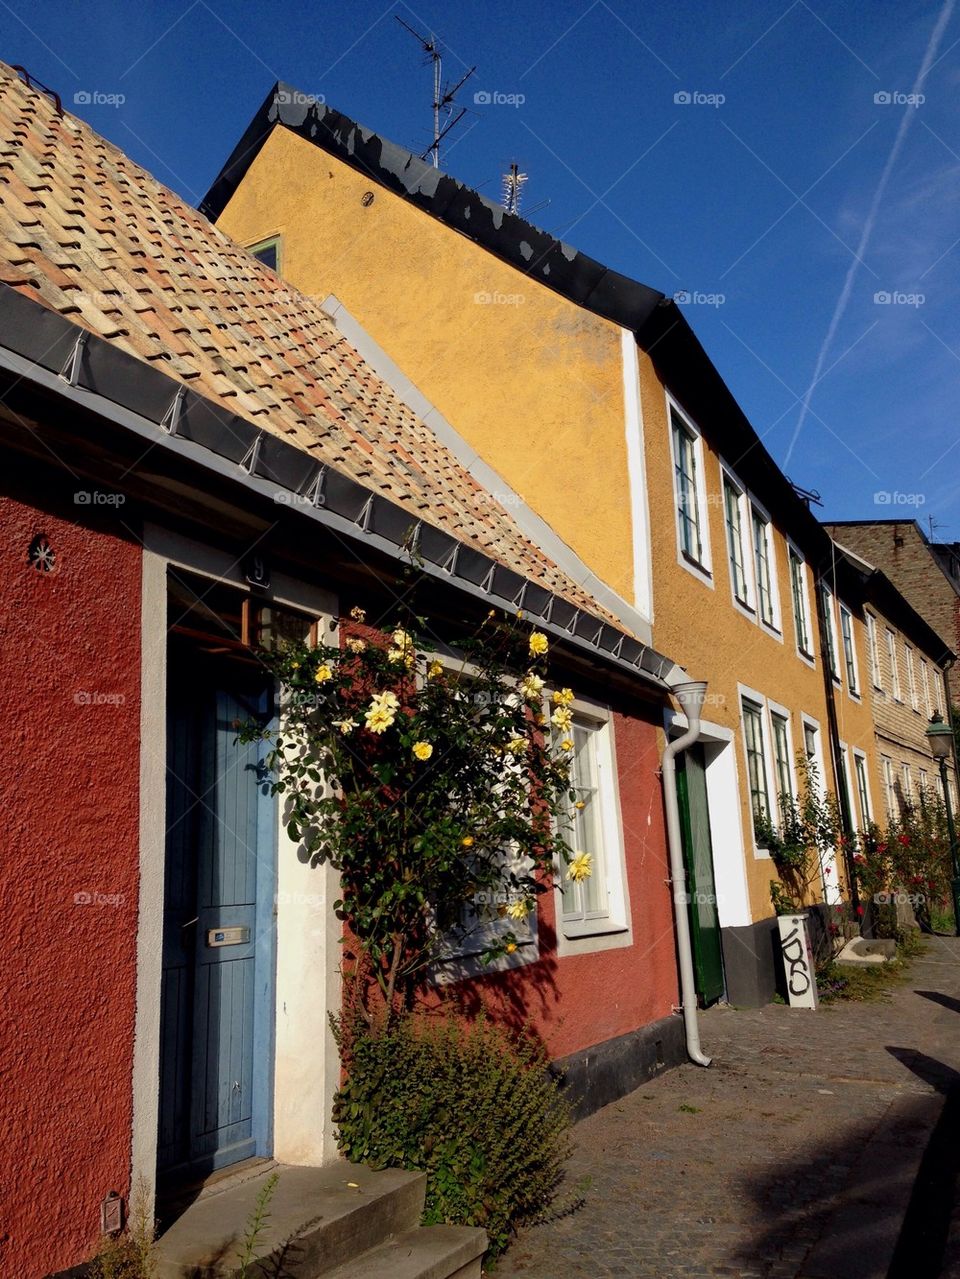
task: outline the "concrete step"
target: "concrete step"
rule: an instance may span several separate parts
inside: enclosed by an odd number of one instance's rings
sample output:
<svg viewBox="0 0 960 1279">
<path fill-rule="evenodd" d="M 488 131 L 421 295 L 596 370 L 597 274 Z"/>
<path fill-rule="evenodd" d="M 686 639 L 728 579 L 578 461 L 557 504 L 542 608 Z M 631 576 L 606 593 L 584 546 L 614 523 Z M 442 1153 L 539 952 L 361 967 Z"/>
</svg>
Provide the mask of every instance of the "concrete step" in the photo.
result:
<svg viewBox="0 0 960 1279">
<path fill-rule="evenodd" d="M 257 1251 L 261 1264 L 248 1268 L 249 1279 L 283 1274 L 286 1279 L 312 1279 L 373 1249 L 392 1236 L 399 1236 L 417 1226 L 423 1211 L 426 1175 L 398 1170 L 376 1171 L 340 1160 L 319 1169 L 278 1165 L 259 1174 L 224 1180 L 205 1190 L 158 1239 L 158 1279 L 229 1279 L 239 1273 L 238 1256 L 257 1197 L 267 1177 L 277 1171 L 279 1179 L 268 1209 L 270 1214 Z"/>
<path fill-rule="evenodd" d="M 322 1274 L 322 1279 L 480 1279 L 482 1257 L 487 1245 L 486 1232 L 479 1228 L 448 1226 L 430 1226 L 405 1231 L 333 1270 Z"/>
</svg>

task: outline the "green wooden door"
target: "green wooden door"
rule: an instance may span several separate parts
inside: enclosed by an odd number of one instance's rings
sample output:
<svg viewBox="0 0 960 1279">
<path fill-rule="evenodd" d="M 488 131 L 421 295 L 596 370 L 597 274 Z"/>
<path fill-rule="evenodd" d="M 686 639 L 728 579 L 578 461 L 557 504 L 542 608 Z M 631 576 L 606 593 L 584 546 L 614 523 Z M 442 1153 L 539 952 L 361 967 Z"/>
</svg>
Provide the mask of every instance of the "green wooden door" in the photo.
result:
<svg viewBox="0 0 960 1279">
<path fill-rule="evenodd" d="M 677 761 L 677 781 L 684 855 L 690 900 L 688 905 L 697 992 L 702 1003 L 707 1006 L 723 995 L 724 983 L 720 930 L 716 895 L 703 749 L 698 745 L 680 754 Z"/>
</svg>

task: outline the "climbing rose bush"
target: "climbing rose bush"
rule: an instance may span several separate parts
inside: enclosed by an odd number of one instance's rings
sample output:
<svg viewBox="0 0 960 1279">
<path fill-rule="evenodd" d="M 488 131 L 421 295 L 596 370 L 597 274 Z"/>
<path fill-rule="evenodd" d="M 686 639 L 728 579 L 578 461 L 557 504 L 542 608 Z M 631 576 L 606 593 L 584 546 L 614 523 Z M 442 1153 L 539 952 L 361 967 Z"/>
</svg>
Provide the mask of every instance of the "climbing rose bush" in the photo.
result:
<svg viewBox="0 0 960 1279">
<path fill-rule="evenodd" d="M 315 864 L 329 863 L 341 873 L 342 895 L 334 908 L 348 926 L 362 967 L 379 987 L 389 1021 L 397 995 L 409 995 L 429 963 L 480 933 L 486 962 L 517 949 L 520 939 L 515 930 L 534 911 L 537 895 L 549 889 L 556 868 L 578 881 L 592 873 L 590 855 L 567 845 L 571 807 L 578 802 L 570 781 L 573 691 L 565 687 L 547 692 L 548 638 L 541 632 L 491 612 L 479 628 L 456 641 L 456 658 L 440 660 L 420 618 L 369 628 L 362 609 L 341 620 L 339 643 L 292 643 L 264 656 L 281 682 L 281 730 L 245 729 L 268 738 L 273 790 L 284 797 L 287 831 Z M 363 1011 L 372 1025 L 374 1007 L 368 1000 Z"/>
</svg>

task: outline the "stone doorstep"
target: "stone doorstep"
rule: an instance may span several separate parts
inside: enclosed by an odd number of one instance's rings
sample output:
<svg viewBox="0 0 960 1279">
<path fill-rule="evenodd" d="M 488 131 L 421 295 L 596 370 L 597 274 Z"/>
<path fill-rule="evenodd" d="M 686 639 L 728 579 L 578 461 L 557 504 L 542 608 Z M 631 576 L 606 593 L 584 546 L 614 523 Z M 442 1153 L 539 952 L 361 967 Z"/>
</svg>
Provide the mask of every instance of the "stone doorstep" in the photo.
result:
<svg viewBox="0 0 960 1279">
<path fill-rule="evenodd" d="M 253 1176 L 229 1180 L 202 1193 L 160 1237 L 158 1279 L 228 1279 L 239 1272 L 237 1257 L 259 1192 L 272 1171 L 279 1173 L 259 1251 L 268 1268 L 252 1271 L 258 1276 L 280 1270 L 291 1279 L 312 1279 L 418 1226 L 424 1203 L 426 1176 L 397 1169 L 378 1171 L 341 1161 L 320 1167 L 273 1166 Z M 436 1271 L 438 1279 L 457 1272 Z"/>
<path fill-rule="evenodd" d="M 481 1279 L 483 1255 L 486 1249 L 486 1234 L 484 1230 L 472 1227 L 434 1226 L 420 1228 L 404 1232 L 325 1275 L 323 1279 Z"/>
</svg>

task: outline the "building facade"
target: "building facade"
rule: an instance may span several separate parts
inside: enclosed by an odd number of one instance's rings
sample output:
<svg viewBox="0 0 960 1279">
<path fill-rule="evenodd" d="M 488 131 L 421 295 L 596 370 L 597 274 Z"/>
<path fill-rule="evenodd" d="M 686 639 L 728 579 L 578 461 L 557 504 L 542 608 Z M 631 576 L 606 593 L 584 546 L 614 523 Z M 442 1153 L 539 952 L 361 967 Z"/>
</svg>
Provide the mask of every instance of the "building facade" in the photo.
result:
<svg viewBox="0 0 960 1279">
<path fill-rule="evenodd" d="M 283 630 L 337 634 L 337 618 L 356 603 L 380 617 L 410 588 L 411 545 L 417 567 L 414 600 L 442 645 L 491 608 L 523 616 L 551 639 L 552 677 L 576 690 L 577 757 L 597 820 L 583 836 L 598 868 L 589 900 L 568 889 L 546 894 L 527 941 L 489 973 L 464 953 L 459 971 L 436 975 L 503 1018 L 522 1008 L 554 1059 L 562 1060 L 584 1108 L 604 1103 L 683 1055 L 674 923 L 659 771 L 662 725 L 682 670 L 631 630 L 531 537 L 504 496 L 483 487 L 435 433 L 350 346 L 327 315 L 90 130 L 0 65 L 0 133 L 14 141 L 0 194 L 0 554 L 11 589 L 1 618 L 5 721 L 26 775 L 5 804 L 9 846 L 1 871 L 14 910 L 0 940 L 4 1011 L 17 1030 L 0 1044 L 4 1128 L 13 1149 L 27 1153 L 6 1196 L 0 1272 L 35 1279 L 81 1264 L 97 1247 L 104 1202 L 142 1182 L 151 1200 L 249 1157 L 313 1166 L 336 1155 L 331 1103 L 341 1072 L 327 1017 L 341 1007 L 337 876 L 301 858 L 261 777 L 261 754 L 237 740 L 236 723 L 251 715 L 276 717 L 275 688 L 256 659 L 256 639 Z"/>
<path fill-rule="evenodd" d="M 937 543 L 930 540 L 915 520 L 884 519 L 869 521 L 841 521 L 827 524 L 828 531 L 841 543 L 865 561 L 881 570 L 941 640 L 952 705 L 960 704 L 960 670 L 949 663 L 949 654 L 960 651 L 960 556 L 955 543 Z"/>
<path fill-rule="evenodd" d="M 389 380 L 395 361 L 409 380 L 394 383 L 447 443 L 485 475 L 486 486 L 531 510 L 559 557 L 576 555 L 596 596 L 639 635 L 680 654 L 690 675 L 710 683 L 701 748 L 688 762 L 708 815 L 712 868 L 703 905 L 706 926 L 722 935 L 721 974 L 701 972 L 701 997 L 708 1002 L 724 991 L 736 1003 L 762 1003 L 774 993 L 772 860 L 754 836 L 755 815 L 776 820 L 780 790 L 796 792 L 798 752 L 816 764 L 822 784 L 845 795 L 837 780 L 845 752 L 859 751 L 874 770 L 871 707 L 862 682 L 866 653 L 863 612 L 843 595 L 846 579 L 825 533 L 770 458 L 673 301 L 562 244 L 327 107 L 288 108 L 303 97 L 283 88 L 270 96 L 215 182 L 203 207 L 227 232 L 270 260 L 287 280 L 323 302 L 344 333 Z M 836 866 L 822 891 L 835 901 L 844 868 Z M 680 717 L 666 716 L 664 739 L 681 728 Z M 846 817 L 853 830 L 864 821 L 855 804 Z"/>
</svg>

